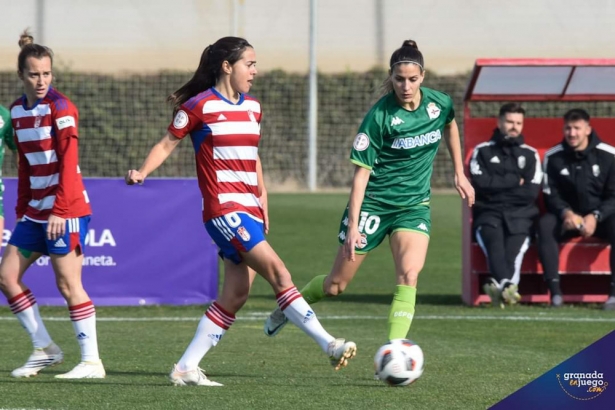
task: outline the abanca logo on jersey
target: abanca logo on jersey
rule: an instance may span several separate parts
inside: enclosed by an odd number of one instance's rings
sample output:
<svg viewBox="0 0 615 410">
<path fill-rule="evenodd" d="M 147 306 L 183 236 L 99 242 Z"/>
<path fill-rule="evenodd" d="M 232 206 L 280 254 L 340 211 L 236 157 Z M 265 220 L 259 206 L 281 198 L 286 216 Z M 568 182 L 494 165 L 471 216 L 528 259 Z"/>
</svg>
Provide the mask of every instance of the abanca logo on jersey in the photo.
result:
<svg viewBox="0 0 615 410">
<path fill-rule="evenodd" d="M 439 129 L 438 130 L 412 137 L 401 138 L 397 138 L 393 141 L 392 146 L 393 149 L 411 149 L 416 147 L 420 147 L 428 144 L 432 144 L 437 142 L 441 139 L 442 135 Z"/>
</svg>

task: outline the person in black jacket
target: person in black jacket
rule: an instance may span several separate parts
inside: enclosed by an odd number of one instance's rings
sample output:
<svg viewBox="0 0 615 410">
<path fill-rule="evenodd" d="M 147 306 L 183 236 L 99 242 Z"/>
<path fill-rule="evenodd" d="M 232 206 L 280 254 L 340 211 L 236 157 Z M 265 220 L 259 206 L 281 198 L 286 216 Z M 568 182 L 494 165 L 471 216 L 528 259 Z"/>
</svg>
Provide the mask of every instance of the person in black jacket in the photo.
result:
<svg viewBox="0 0 615 410">
<path fill-rule="evenodd" d="M 510 103 L 502 106 L 499 113 L 498 126 L 494 131 L 490 141 L 479 144 L 474 149 L 470 164 L 471 180 L 476 192 L 476 202 L 473 208 L 473 232 L 487 259 L 491 278 L 482 287 L 489 296 L 493 305 L 504 307 L 504 303 L 515 304 L 521 299 L 518 290 L 521 263 L 524 255 L 529 246 L 534 224 L 539 212 L 536 202 L 542 180 L 542 170 L 538 152 L 533 148 L 525 144 L 522 133 L 525 111 L 518 103 Z"/>
<path fill-rule="evenodd" d="M 546 204 L 549 212 L 540 219 L 538 233 L 538 243 L 539 257 L 544 269 L 544 276 L 550 289 L 552 306 L 557 307 L 562 305 L 563 301 L 559 278 L 559 249 L 558 242 L 577 236 L 587 237 L 594 236 L 607 240 L 611 245 L 610 261 L 611 271 L 611 280 L 609 297 L 603 307 L 606 310 L 615 310 L 615 281 L 613 277 L 615 266 L 615 254 L 612 250 L 615 246 L 615 148 L 601 141 L 597 134 L 591 129 L 589 113 L 581 109 L 573 109 L 564 114 L 564 138 L 562 142 L 546 152 L 544 162 L 545 174 L 543 192 Z"/>
</svg>

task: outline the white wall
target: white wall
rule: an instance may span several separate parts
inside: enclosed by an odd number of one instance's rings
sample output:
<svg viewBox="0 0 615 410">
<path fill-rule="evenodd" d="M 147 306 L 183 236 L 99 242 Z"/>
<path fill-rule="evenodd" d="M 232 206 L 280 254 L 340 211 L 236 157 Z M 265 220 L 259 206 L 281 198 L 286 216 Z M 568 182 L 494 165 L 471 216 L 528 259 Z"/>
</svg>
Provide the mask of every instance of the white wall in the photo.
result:
<svg viewBox="0 0 615 410">
<path fill-rule="evenodd" d="M 168 69 L 194 70 L 204 47 L 223 36 L 232 34 L 233 2 L 239 5 L 237 33 L 247 38 L 256 48 L 259 68 L 263 70 L 278 68 L 295 71 L 307 71 L 309 0 L 98 0 L 44 0 L 46 5 L 44 40 L 56 53 L 56 63 L 80 71 L 117 72 Z M 474 59 L 482 57 L 578 57 L 615 58 L 615 0 L 587 0 L 582 3 L 577 0 L 380 0 L 384 7 L 385 58 L 407 38 L 415 39 L 425 55 L 427 67 L 441 73 L 463 72 L 471 69 Z M 365 70 L 377 63 L 375 9 L 376 0 L 319 0 L 318 66 L 323 71 Z M 0 69 L 15 69 L 18 34 L 26 27 L 36 28 L 36 0 L 0 0 Z"/>
</svg>

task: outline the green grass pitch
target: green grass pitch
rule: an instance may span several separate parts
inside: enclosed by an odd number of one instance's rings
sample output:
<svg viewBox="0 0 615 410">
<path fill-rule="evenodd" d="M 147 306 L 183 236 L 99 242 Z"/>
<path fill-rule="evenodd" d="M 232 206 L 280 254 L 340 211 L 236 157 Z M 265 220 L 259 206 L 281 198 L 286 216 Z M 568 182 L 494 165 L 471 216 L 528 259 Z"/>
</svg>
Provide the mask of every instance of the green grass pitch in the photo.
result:
<svg viewBox="0 0 615 410">
<path fill-rule="evenodd" d="M 313 305 L 323 324 L 333 335 L 354 340 L 358 346 L 358 357 L 346 368 L 335 373 L 316 344 L 291 324 L 275 338 L 266 338 L 262 331 L 263 316 L 275 306 L 275 299 L 268 285 L 261 279 L 256 280 L 250 299 L 223 340 L 201 364 L 213 380 L 226 384 L 221 388 L 193 387 L 176 388 L 167 381 L 167 374 L 192 338 L 205 306 L 112 308 L 97 307 L 100 352 L 109 375 L 103 380 L 59 381 L 52 376 L 68 370 L 78 362 L 79 352 L 66 309 L 42 307 L 43 317 L 57 319 L 46 321 L 50 333 L 65 352 L 65 363 L 42 372 L 35 378 L 20 380 L 10 378 L 10 371 L 23 363 L 32 350 L 28 337 L 6 307 L 0 308 L 0 408 L 49 409 L 402 409 L 484 409 L 497 402 L 611 331 L 615 323 L 612 313 L 600 311 L 596 306 L 575 305 L 556 310 L 541 306 L 520 306 L 503 310 L 486 307 L 471 308 L 461 305 L 460 200 L 454 195 L 436 195 L 432 202 L 433 233 L 426 265 L 420 276 L 416 314 L 409 336 L 424 350 L 426 363 L 424 375 L 414 384 L 405 388 L 391 388 L 373 379 L 373 355 L 386 338 L 386 318 L 394 285 L 393 265 L 386 242 L 369 257 L 353 282 L 342 297 Z M 269 239 L 292 273 L 299 289 L 314 275 L 328 273 L 337 247 L 337 230 L 347 194 L 271 194 L 270 199 L 271 229 Z"/>
</svg>

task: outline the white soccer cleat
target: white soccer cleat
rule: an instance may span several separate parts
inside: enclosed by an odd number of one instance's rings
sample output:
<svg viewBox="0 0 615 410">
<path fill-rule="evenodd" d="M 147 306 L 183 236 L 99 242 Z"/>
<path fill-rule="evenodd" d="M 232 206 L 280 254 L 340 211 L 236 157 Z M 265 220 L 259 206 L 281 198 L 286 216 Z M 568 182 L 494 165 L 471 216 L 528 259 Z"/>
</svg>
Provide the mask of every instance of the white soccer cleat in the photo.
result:
<svg viewBox="0 0 615 410">
<path fill-rule="evenodd" d="M 43 349 L 35 349 L 24 365 L 12 371 L 10 376 L 17 378 L 25 378 L 37 375 L 43 369 L 59 364 L 63 362 L 63 353 L 59 347 L 54 343 L 52 342 L 49 346 Z"/>
<path fill-rule="evenodd" d="M 336 371 L 343 367 L 347 366 L 349 360 L 356 356 L 357 348 L 355 343 L 350 341 L 346 342 L 345 339 L 339 338 L 333 341 L 329 344 L 328 351 L 330 362 Z"/>
<path fill-rule="evenodd" d="M 81 362 L 70 371 L 66 373 L 57 375 L 56 374 L 55 378 L 62 379 L 101 379 L 106 377 L 106 373 L 101 360 L 94 362 Z"/>
<path fill-rule="evenodd" d="M 484 292 L 489 296 L 491 303 L 492 307 L 499 307 L 503 309 L 504 305 L 501 291 L 495 283 L 489 282 L 484 285 L 483 288 Z"/>
<path fill-rule="evenodd" d="M 518 286 L 514 284 L 511 284 L 508 286 L 501 292 L 502 298 L 506 304 L 511 305 L 517 304 L 520 301 L 521 297 L 518 291 Z"/>
<path fill-rule="evenodd" d="M 266 336 L 271 337 L 277 335 L 288 322 L 288 318 L 286 316 L 279 307 L 272 312 L 266 320 L 264 327 L 264 332 Z"/>
<path fill-rule="evenodd" d="M 170 382 L 177 386 L 185 386 L 189 385 L 200 386 L 205 386 L 216 387 L 223 386 L 222 384 L 209 380 L 204 373 L 204 371 L 200 368 L 193 370 L 182 372 L 178 369 L 176 364 L 175 364 L 169 376 Z"/>
</svg>

